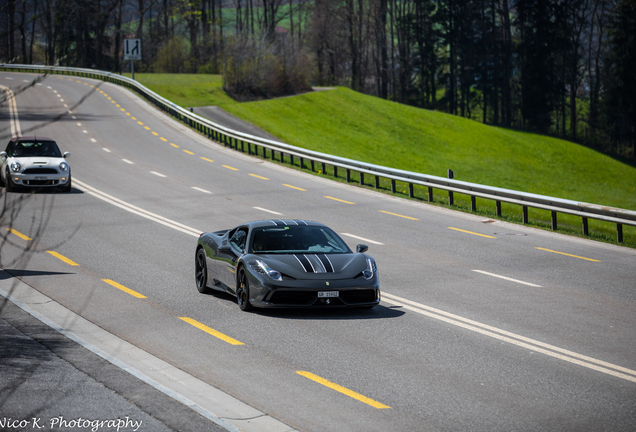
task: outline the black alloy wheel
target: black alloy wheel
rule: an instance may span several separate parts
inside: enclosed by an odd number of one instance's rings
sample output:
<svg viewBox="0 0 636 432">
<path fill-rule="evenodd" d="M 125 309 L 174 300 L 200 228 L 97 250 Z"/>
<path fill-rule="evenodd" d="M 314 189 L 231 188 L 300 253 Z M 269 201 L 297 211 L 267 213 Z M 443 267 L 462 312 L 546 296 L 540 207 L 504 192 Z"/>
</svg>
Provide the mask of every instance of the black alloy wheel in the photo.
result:
<svg viewBox="0 0 636 432">
<path fill-rule="evenodd" d="M 207 269 L 206 256 L 205 252 L 203 248 L 198 248 L 195 259 L 195 277 L 197 288 L 200 293 L 208 293 L 207 282 Z"/>
<path fill-rule="evenodd" d="M 239 271 L 239 283 L 237 289 L 237 302 L 241 310 L 246 312 L 254 309 L 249 300 L 249 283 L 246 271 L 244 267 L 241 267 Z"/>
</svg>

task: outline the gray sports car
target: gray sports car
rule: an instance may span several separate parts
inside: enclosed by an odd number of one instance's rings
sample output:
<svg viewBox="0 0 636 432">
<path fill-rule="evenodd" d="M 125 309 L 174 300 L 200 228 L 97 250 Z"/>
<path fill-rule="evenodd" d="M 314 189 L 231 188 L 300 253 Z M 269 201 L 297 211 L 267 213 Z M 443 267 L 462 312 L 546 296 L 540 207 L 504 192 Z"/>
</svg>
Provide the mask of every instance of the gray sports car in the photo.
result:
<svg viewBox="0 0 636 432">
<path fill-rule="evenodd" d="M 379 278 L 375 260 L 366 254 L 367 246 L 359 243 L 355 254 L 334 231 L 321 223 L 301 220 L 263 220 L 244 224 L 232 229 L 200 234 L 197 244 L 195 259 L 195 277 L 198 290 L 203 293 L 211 288 L 234 295 L 241 310 L 247 311 L 255 307 L 356 307 L 371 308 L 380 302 Z"/>
</svg>

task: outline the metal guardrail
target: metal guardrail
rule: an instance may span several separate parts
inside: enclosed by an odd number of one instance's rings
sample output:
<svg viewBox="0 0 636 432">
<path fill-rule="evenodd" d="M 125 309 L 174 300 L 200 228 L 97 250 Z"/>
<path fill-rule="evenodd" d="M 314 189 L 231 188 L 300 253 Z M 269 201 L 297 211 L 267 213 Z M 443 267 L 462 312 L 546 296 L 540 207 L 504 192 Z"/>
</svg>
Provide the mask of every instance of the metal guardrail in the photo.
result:
<svg viewBox="0 0 636 432">
<path fill-rule="evenodd" d="M 543 209 L 551 212 L 551 222 L 553 231 L 557 229 L 557 214 L 561 213 L 581 217 L 583 234 L 589 235 L 588 218 L 616 224 L 617 239 L 619 243 L 623 242 L 623 225 L 636 226 L 636 211 L 622 209 L 522 192 L 401 170 L 357 161 L 305 149 L 239 132 L 220 125 L 191 112 L 158 95 L 132 79 L 113 73 L 89 69 L 44 66 L 0 64 L 0 71 L 50 73 L 86 77 L 117 84 L 134 90 L 158 108 L 209 138 L 244 153 L 246 145 L 248 154 L 258 155 L 260 145 L 263 157 L 267 158 L 267 152 L 274 161 L 278 152 L 281 162 L 286 154 L 294 165 L 294 158 L 300 158 L 300 168 L 305 168 L 305 161 L 309 162 L 311 171 L 315 171 L 315 163 L 322 164 L 322 173 L 326 173 L 327 165 L 331 166 L 336 177 L 339 169 L 345 170 L 347 183 L 351 181 L 351 171 L 359 173 L 361 185 L 366 175 L 374 177 L 375 187 L 379 187 L 380 178 L 391 179 L 391 191 L 396 192 L 396 181 L 407 183 L 410 197 L 414 197 L 413 186 L 419 185 L 427 188 L 429 202 L 433 201 L 434 189 L 440 189 L 448 192 L 450 205 L 453 205 L 453 194 L 458 193 L 470 196 L 472 211 L 476 211 L 476 197 L 496 201 L 496 216 L 501 216 L 501 202 L 519 205 L 522 209 L 522 223 L 528 224 L 528 208 Z"/>
</svg>

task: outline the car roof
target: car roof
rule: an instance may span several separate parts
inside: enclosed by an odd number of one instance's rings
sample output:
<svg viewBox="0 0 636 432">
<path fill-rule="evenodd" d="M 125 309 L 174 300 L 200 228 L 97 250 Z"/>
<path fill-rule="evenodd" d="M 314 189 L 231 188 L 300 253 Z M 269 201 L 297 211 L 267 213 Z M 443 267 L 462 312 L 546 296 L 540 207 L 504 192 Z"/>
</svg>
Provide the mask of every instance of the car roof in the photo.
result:
<svg viewBox="0 0 636 432">
<path fill-rule="evenodd" d="M 18 137 L 14 137 L 10 140 L 13 141 L 56 141 L 52 139 L 44 136 L 20 136 Z"/>
</svg>

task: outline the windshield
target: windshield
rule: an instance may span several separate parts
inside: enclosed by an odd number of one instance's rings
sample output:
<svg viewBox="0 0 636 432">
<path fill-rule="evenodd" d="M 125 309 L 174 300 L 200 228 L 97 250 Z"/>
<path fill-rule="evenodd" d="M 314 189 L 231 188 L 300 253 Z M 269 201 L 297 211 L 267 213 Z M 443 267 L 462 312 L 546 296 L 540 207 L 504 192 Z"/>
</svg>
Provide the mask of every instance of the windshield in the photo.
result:
<svg viewBox="0 0 636 432">
<path fill-rule="evenodd" d="M 61 157 L 61 154 L 55 142 L 49 141 L 19 141 L 14 146 L 11 152 L 10 156 L 15 157 L 29 157 L 34 156 L 57 157 Z"/>
<path fill-rule="evenodd" d="M 341 238 L 329 228 L 322 226 L 286 226 L 284 227 L 261 227 L 253 229 L 252 244 L 251 250 L 255 253 L 351 253 L 351 251 Z"/>
</svg>

